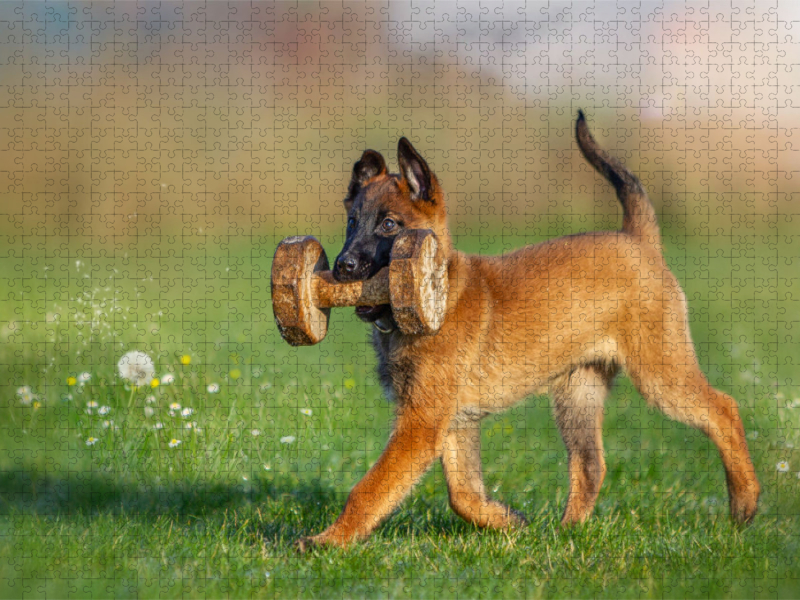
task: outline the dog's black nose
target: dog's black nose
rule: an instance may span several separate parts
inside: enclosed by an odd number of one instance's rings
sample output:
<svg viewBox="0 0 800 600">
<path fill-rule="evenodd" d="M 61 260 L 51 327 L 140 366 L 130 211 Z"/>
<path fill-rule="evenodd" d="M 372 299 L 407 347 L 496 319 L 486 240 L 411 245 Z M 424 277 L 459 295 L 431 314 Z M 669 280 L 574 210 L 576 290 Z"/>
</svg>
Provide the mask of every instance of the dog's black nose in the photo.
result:
<svg viewBox="0 0 800 600">
<path fill-rule="evenodd" d="M 355 271 L 358 265 L 358 264 L 355 258 L 349 255 L 339 257 L 337 261 L 339 269 L 346 272 L 351 273 Z"/>
</svg>

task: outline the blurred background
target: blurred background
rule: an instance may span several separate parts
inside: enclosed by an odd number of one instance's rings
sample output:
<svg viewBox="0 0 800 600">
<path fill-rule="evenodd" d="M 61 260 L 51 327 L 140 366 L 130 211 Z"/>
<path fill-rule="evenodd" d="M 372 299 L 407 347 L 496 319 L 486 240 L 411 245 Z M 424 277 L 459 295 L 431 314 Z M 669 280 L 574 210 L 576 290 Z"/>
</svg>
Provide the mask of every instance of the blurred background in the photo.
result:
<svg viewBox="0 0 800 600">
<path fill-rule="evenodd" d="M 454 232 L 474 240 L 487 236 L 534 236 L 619 225 L 617 202 L 577 152 L 572 131 L 578 108 L 585 110 L 597 137 L 643 179 L 669 233 L 710 236 L 789 233 L 798 203 L 796 128 L 800 125 L 800 111 L 794 106 L 800 9 L 790 2 L 618 2 L 257 3 L 241 2 L 179 3 L 1 3 L 0 16 L 4 55 L 0 68 L 0 209 L 4 215 L 0 227 L 6 244 L 88 238 L 95 247 L 118 248 L 176 240 L 176 249 L 198 243 L 256 242 L 279 233 L 338 233 L 344 220 L 341 204 L 352 166 L 366 147 L 382 151 L 394 170 L 397 138 L 407 135 L 431 164 L 447 189 Z"/>
</svg>

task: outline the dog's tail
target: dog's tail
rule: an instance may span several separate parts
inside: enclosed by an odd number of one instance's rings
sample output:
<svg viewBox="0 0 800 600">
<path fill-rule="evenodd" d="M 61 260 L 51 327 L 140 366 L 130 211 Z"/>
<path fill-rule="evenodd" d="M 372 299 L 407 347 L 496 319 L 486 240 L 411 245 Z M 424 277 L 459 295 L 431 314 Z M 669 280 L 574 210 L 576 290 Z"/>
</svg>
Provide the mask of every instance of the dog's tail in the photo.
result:
<svg viewBox="0 0 800 600">
<path fill-rule="evenodd" d="M 599 147 L 589 131 L 584 114 L 580 109 L 576 127 L 576 135 L 579 148 L 586 159 L 615 189 L 623 208 L 623 222 L 622 231 L 649 243 L 661 249 L 661 238 L 655 210 L 638 178 L 634 175 L 618 160 Z"/>
</svg>

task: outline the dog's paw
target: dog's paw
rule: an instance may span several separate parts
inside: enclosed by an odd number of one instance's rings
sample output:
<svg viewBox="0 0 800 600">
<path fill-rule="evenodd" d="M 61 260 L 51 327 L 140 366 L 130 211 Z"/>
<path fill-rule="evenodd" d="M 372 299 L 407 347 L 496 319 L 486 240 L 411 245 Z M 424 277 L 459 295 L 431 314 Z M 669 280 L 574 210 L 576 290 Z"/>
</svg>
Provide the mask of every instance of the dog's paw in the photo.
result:
<svg viewBox="0 0 800 600">
<path fill-rule="evenodd" d="M 304 554 L 312 550 L 326 545 L 320 538 L 318 534 L 317 536 L 307 536 L 299 539 L 294 542 L 294 547 L 297 552 Z"/>
<path fill-rule="evenodd" d="M 314 536 L 303 537 L 297 540 L 294 544 L 295 549 L 301 553 L 306 553 L 316 548 L 334 547 L 343 548 L 354 542 L 355 538 L 344 538 L 340 536 L 331 535 L 324 532 Z"/>
</svg>

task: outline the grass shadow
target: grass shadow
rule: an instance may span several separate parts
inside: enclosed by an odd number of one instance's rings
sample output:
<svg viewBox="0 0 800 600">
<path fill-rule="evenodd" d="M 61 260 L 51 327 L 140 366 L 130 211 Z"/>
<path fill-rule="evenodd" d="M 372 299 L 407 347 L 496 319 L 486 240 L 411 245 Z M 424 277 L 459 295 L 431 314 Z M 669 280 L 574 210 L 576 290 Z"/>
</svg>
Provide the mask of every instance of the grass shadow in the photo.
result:
<svg viewBox="0 0 800 600">
<path fill-rule="evenodd" d="M 267 508 L 262 514 L 266 522 L 258 523 L 257 530 L 268 538 L 285 531 L 285 506 L 290 508 L 296 524 L 319 521 L 326 507 L 343 505 L 344 497 L 318 480 L 301 480 L 287 473 L 235 484 L 216 481 L 177 480 L 159 484 L 155 478 L 135 480 L 89 472 L 49 475 L 33 470 L 12 470 L 0 472 L 0 517 L 36 516 L 53 517 L 135 516 L 137 520 L 154 521 L 165 516 L 208 519 L 241 510 Z"/>
</svg>

